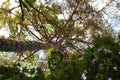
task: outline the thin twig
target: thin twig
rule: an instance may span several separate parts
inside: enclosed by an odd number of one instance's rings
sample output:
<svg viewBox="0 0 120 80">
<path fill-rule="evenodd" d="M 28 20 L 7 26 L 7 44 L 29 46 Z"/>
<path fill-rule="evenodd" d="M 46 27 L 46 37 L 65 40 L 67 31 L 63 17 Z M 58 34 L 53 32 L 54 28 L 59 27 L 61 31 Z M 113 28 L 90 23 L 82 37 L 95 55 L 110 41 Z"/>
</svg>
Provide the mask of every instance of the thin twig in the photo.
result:
<svg viewBox="0 0 120 80">
<path fill-rule="evenodd" d="M 34 54 L 38 51 L 35 51 L 33 52 L 28 56 L 21 60 L 22 61 L 23 61 L 31 57 L 32 55 L 33 57 L 33 53 Z"/>
</svg>

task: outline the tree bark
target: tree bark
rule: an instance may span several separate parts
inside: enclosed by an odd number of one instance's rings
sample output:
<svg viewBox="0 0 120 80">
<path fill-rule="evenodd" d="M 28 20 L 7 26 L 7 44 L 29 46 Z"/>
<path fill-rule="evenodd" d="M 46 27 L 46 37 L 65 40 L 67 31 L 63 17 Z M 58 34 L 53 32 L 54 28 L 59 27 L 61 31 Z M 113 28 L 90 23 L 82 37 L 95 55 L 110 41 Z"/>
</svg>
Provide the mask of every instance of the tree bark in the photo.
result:
<svg viewBox="0 0 120 80">
<path fill-rule="evenodd" d="M 44 49 L 48 49 L 53 47 L 51 44 L 47 43 L 43 43 L 35 41 L 22 41 L 18 40 L 8 39 L 0 38 L 0 51 L 13 52 L 23 52 L 27 50 L 32 51 L 36 51 Z"/>
</svg>

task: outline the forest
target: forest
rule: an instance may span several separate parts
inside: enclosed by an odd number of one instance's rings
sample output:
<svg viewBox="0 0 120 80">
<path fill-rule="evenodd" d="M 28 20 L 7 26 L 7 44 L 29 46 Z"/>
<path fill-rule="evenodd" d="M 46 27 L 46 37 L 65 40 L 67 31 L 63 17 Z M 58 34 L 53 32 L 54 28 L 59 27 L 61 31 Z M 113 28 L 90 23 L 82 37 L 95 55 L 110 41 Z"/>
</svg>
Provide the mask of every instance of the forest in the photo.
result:
<svg viewBox="0 0 120 80">
<path fill-rule="evenodd" d="M 120 10 L 119 12 L 120 6 L 120 0 L 1 0 L 0 3 L 0 80 L 120 80 L 120 26 Z"/>
</svg>

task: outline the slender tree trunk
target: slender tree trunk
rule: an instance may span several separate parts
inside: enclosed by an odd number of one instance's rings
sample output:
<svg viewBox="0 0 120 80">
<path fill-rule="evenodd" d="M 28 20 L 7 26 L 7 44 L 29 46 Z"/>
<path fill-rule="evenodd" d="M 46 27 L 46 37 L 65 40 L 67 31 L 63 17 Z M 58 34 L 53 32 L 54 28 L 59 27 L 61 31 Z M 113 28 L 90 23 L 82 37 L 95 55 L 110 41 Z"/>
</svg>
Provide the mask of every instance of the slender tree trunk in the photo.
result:
<svg viewBox="0 0 120 80">
<path fill-rule="evenodd" d="M 51 44 L 47 44 L 35 41 L 23 41 L 8 39 L 0 39 L 0 51 L 13 52 L 22 52 L 27 50 L 32 51 L 38 51 L 38 50 L 51 48 L 53 46 Z"/>
</svg>

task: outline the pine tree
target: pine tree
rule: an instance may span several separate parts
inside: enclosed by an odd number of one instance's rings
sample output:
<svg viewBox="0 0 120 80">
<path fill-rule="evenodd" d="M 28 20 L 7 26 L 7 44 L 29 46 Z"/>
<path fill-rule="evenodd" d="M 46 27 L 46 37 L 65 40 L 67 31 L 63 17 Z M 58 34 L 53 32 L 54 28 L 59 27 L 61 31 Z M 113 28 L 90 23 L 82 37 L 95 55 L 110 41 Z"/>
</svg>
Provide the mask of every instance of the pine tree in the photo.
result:
<svg viewBox="0 0 120 80">
<path fill-rule="evenodd" d="M 47 49 L 52 47 L 52 45 L 48 43 L 43 43 L 35 41 L 22 41 L 18 40 L 8 39 L 1 38 L 0 41 L 0 51 L 14 52 L 22 52 L 27 50 L 32 51 L 37 51 L 43 49 Z"/>
</svg>

